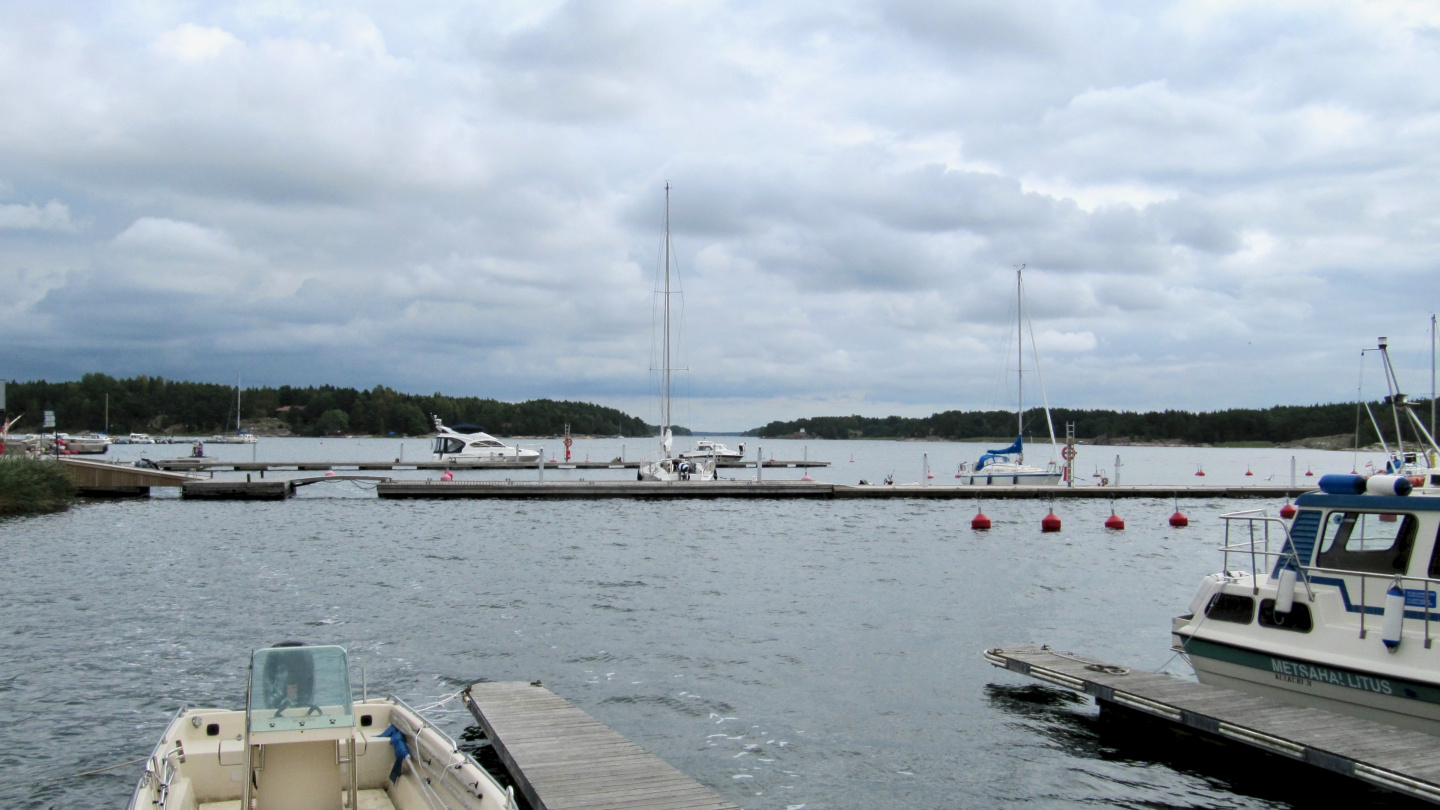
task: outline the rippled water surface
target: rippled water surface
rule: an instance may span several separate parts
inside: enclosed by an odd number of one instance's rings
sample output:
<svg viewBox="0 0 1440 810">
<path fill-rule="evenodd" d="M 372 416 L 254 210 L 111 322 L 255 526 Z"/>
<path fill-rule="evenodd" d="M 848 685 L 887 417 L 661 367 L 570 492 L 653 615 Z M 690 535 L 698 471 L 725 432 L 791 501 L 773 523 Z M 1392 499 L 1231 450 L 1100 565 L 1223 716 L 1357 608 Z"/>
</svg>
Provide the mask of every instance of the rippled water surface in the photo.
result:
<svg viewBox="0 0 1440 810">
<path fill-rule="evenodd" d="M 173 499 L 86 503 L 60 515 L 0 520 L 0 627 L 0 807 L 124 807 L 140 766 L 76 778 L 73 774 L 146 756 L 177 706 L 242 704 L 244 667 L 250 649 L 288 638 L 345 645 L 374 693 L 393 692 L 414 703 L 431 702 L 478 680 L 543 680 L 547 687 L 746 809 L 915 808 L 1013 806 L 1304 807 L 1315 776 L 1249 752 L 1099 719 L 1091 702 L 992 667 L 980 655 L 987 646 L 1042 642 L 1131 667 L 1189 673 L 1169 652 L 1168 625 L 1204 574 L 1219 567 L 1220 512 L 1279 502 L 1181 501 L 1192 527 L 1170 529 L 1171 500 L 1120 501 L 1125 532 L 1104 531 L 1108 501 L 1058 501 L 1064 532 L 1042 536 L 1038 524 L 1048 505 L 1029 501 L 987 501 L 993 531 L 971 532 L 972 503 L 959 501 L 732 501 L 654 502 L 380 501 L 356 486 L 335 484 L 283 503 L 203 503 Z M 1247 465 L 1288 470 L 1289 451 L 1203 451 L 1216 474 L 1241 475 Z M 865 470 L 919 463 L 916 446 L 856 442 L 862 453 L 892 454 Z M 1174 475 L 1193 473 L 1197 450 L 1119 451 L 1161 460 Z M 437 715 L 456 736 L 471 723 L 455 703 Z M 848 450 L 834 443 L 830 480 L 849 479 Z M 314 455 L 318 444 L 272 448 L 252 452 Z M 1315 462 L 1349 470 L 1350 454 L 1325 454 Z M 379 443 L 327 448 L 373 458 Z M 222 448 L 244 459 L 250 448 Z"/>
</svg>

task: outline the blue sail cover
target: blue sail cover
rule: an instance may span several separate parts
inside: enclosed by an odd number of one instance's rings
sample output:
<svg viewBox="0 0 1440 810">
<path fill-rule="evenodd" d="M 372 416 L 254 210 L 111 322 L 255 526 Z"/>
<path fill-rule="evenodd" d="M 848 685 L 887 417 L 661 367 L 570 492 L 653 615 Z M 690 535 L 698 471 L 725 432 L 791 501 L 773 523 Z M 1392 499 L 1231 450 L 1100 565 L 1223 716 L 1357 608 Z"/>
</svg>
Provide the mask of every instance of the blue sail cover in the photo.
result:
<svg viewBox="0 0 1440 810">
<path fill-rule="evenodd" d="M 992 459 L 1002 458 L 1008 454 L 1017 454 L 1022 452 L 1023 436 L 1017 436 L 1017 438 L 1011 446 L 1001 449 L 992 449 L 983 454 L 979 460 L 975 469 L 977 473 L 986 466 Z"/>
</svg>

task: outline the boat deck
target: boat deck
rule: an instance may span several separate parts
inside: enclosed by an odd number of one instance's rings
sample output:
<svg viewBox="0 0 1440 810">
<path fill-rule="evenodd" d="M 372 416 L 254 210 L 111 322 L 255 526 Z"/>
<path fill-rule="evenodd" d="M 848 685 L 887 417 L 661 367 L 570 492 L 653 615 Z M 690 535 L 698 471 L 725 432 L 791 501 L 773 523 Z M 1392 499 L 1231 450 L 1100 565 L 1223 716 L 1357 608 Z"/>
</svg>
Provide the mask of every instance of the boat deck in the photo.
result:
<svg viewBox="0 0 1440 810">
<path fill-rule="evenodd" d="M 623 807 L 629 810 L 740 810 L 735 805 L 676 770 L 542 686 L 521 682 L 475 683 L 462 693 L 465 703 L 480 724 L 533 810 L 610 810 Z"/>
<path fill-rule="evenodd" d="M 1270 699 L 1184 680 L 1170 675 L 1133 670 L 1042 647 L 994 648 L 984 655 L 993 665 L 1095 697 L 1104 706 L 1121 707 L 1315 766 L 1427 802 L 1440 804 L 1440 737 L 1317 709 L 1292 706 Z"/>
</svg>

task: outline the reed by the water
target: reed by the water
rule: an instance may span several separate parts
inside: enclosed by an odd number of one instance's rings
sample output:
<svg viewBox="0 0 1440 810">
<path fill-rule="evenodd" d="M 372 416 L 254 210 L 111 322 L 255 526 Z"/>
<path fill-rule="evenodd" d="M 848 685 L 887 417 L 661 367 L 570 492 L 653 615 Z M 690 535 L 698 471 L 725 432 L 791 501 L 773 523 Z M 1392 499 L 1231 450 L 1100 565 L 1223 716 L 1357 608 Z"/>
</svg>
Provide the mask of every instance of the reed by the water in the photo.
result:
<svg viewBox="0 0 1440 810">
<path fill-rule="evenodd" d="M 0 515 L 58 512 L 65 509 L 75 500 L 75 486 L 60 465 L 50 460 L 19 458 L 7 458 L 0 455 Z"/>
</svg>

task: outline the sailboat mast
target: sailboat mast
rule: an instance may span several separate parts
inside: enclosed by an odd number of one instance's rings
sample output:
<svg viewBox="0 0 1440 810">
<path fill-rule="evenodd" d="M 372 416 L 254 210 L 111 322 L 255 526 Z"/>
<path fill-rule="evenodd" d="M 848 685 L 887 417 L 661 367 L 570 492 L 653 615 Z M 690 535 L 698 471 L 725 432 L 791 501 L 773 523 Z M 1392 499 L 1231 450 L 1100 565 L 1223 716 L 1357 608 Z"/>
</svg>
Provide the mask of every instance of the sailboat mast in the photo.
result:
<svg viewBox="0 0 1440 810">
<path fill-rule="evenodd" d="M 662 379 L 662 423 L 661 427 L 662 441 L 665 431 L 669 429 L 671 416 L 671 368 L 670 345 L 670 257 L 671 247 L 670 224 L 670 185 L 667 180 L 665 188 L 666 197 L 665 202 L 664 274 L 663 329 L 664 327 Z"/>
<path fill-rule="evenodd" d="M 1023 285 L 1022 276 L 1025 265 L 1021 264 L 1017 269 L 1017 414 L 1017 437 L 1023 437 L 1023 325 L 1024 321 L 1023 308 Z M 1023 463 L 1023 451 L 1019 457 Z"/>
<path fill-rule="evenodd" d="M 236 417 L 236 431 L 238 436 L 241 429 L 241 415 L 240 411 L 241 407 L 241 374 L 237 372 Z"/>
</svg>

